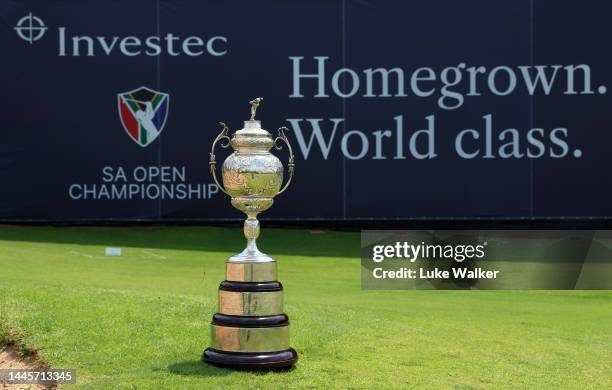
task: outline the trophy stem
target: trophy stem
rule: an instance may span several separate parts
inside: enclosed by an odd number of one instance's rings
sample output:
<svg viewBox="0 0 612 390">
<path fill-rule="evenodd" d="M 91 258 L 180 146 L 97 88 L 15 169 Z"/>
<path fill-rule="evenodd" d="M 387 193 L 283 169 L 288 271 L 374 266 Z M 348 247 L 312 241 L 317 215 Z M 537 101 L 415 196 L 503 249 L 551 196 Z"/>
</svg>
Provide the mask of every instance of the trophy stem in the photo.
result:
<svg viewBox="0 0 612 390">
<path fill-rule="evenodd" d="M 244 227 L 243 231 L 247 241 L 246 244 L 246 248 L 240 253 L 230 257 L 227 261 L 232 262 L 251 262 L 255 263 L 270 262 L 276 262 L 273 258 L 261 252 L 258 248 L 256 241 L 259 236 L 260 230 L 260 225 L 258 219 L 256 218 L 259 212 L 251 211 L 246 211 L 247 217 L 244 223 Z"/>
<path fill-rule="evenodd" d="M 260 232 L 260 226 L 259 222 L 257 218 L 257 213 L 248 213 L 247 218 L 244 223 L 244 227 L 243 231 L 247 241 L 246 251 L 250 254 L 255 254 L 260 252 L 256 244 L 256 240 L 259 236 Z"/>
</svg>

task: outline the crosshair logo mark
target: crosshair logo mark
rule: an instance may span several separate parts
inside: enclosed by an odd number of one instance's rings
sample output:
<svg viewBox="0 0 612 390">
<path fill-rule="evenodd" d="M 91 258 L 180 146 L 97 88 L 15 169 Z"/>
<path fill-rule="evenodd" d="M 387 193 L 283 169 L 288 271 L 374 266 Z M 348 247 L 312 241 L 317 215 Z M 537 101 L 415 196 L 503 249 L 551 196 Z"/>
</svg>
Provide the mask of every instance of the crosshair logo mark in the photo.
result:
<svg viewBox="0 0 612 390">
<path fill-rule="evenodd" d="M 35 41 L 41 39 L 46 32 L 47 28 L 42 20 L 35 16 L 33 16 L 31 12 L 30 14 L 23 17 L 19 20 L 14 28 L 16 31 L 19 37 L 31 44 Z"/>
</svg>

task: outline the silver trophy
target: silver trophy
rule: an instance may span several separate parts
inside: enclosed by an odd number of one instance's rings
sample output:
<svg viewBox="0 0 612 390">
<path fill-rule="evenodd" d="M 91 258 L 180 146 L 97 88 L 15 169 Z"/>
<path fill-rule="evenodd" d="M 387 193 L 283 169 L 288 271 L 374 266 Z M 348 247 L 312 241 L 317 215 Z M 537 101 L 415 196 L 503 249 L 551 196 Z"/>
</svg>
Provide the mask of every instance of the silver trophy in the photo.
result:
<svg viewBox="0 0 612 390">
<path fill-rule="evenodd" d="M 286 135 L 287 127 L 280 127 L 276 138 L 263 128 L 259 120 L 255 120 L 256 111 L 263 99 L 257 98 L 251 101 L 251 118 L 244 122 L 244 128 L 235 132 L 231 140 L 228 134 L 229 128 L 221 122 L 222 130 L 213 143 L 210 155 L 210 170 L 215 182 L 223 192 L 230 196 L 232 205 L 246 214 L 244 233 L 247 240 L 246 248 L 240 253 L 230 257 L 226 264 L 226 280 L 219 286 L 219 310 L 212 319 L 211 347 L 204 351 L 203 360 L 216 365 L 243 368 L 269 368 L 293 366 L 298 358 L 297 352 L 289 345 L 289 320 L 283 309 L 283 287 L 277 280 L 277 266 L 275 260 L 258 249 L 256 242 L 260 232 L 258 214 L 271 207 L 275 196 L 285 191 L 291 182 L 294 171 L 294 156 Z M 216 174 L 215 148 L 218 142 L 223 149 L 231 146 L 234 151 L 222 164 L 222 186 L 218 180 Z M 289 154 L 287 182 L 282 187 L 284 167 L 280 160 L 269 151 L 273 148 L 282 149 L 282 143 L 286 144 Z"/>
</svg>

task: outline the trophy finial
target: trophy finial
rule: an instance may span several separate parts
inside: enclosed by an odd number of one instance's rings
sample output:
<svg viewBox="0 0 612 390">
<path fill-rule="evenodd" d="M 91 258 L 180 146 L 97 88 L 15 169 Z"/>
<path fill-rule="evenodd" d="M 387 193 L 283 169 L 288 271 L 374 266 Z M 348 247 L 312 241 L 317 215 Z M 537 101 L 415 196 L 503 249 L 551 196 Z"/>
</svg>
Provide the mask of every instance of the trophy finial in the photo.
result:
<svg viewBox="0 0 612 390">
<path fill-rule="evenodd" d="M 257 98 L 249 102 L 251 105 L 251 115 L 250 119 L 251 121 L 255 120 L 256 111 L 257 111 L 259 105 L 263 100 L 262 96 Z"/>
</svg>

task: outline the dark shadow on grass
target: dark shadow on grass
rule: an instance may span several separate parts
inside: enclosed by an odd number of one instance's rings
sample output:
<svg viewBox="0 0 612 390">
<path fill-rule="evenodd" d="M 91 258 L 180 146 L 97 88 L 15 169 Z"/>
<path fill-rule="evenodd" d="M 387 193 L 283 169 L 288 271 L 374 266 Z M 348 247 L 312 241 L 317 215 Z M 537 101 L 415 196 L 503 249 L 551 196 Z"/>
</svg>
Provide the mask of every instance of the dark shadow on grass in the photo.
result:
<svg viewBox="0 0 612 390">
<path fill-rule="evenodd" d="M 222 368 L 210 365 L 199 360 L 197 361 L 188 361 L 178 362 L 171 364 L 167 367 L 169 372 L 179 375 L 192 376 L 200 376 L 207 377 L 220 376 L 224 376 L 228 375 L 232 373 L 232 369 Z"/>
<path fill-rule="evenodd" d="M 256 374 L 263 375 L 270 372 L 291 372 L 295 370 L 296 366 L 268 369 L 245 369 L 225 368 L 216 366 L 199 361 L 184 361 L 171 364 L 168 367 L 168 371 L 174 374 L 180 375 L 209 377 L 216 376 L 225 376 L 230 374 L 233 372 L 250 372 Z"/>
<path fill-rule="evenodd" d="M 122 227 L 63 227 L 41 226 L 0 226 L 0 240 L 44 243 L 106 246 L 121 247 L 132 247 L 156 249 L 172 249 L 198 251 L 237 253 L 244 249 L 245 241 L 241 225 L 234 228 L 225 228 L 193 226 L 164 226 L 148 227 L 144 226 Z M 273 256 L 290 255 L 313 257 L 349 257 L 358 258 L 360 254 L 360 235 L 356 233 L 267 228 L 263 225 L 258 244 L 261 250 Z"/>
</svg>

